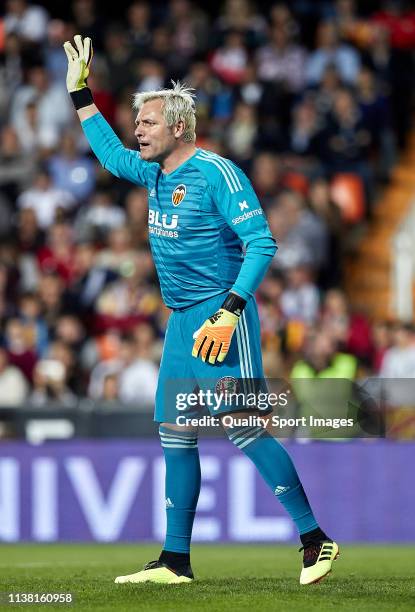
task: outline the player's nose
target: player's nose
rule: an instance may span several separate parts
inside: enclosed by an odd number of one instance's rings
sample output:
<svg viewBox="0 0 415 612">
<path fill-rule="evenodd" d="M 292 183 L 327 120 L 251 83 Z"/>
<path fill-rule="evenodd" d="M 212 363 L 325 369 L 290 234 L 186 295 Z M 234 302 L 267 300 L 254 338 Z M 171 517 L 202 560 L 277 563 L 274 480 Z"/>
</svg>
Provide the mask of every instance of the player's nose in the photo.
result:
<svg viewBox="0 0 415 612">
<path fill-rule="evenodd" d="M 136 137 L 137 138 L 141 138 L 144 134 L 144 130 L 142 125 L 138 124 L 137 123 L 134 133 Z"/>
</svg>

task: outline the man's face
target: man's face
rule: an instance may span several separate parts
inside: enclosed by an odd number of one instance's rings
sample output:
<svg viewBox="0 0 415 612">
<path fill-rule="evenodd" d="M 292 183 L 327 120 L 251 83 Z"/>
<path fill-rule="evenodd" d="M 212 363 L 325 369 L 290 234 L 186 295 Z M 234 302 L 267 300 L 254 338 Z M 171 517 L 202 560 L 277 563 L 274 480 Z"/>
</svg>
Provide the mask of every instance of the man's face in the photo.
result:
<svg viewBox="0 0 415 612">
<path fill-rule="evenodd" d="M 177 135 L 177 126 L 172 127 L 168 127 L 162 112 L 162 99 L 156 99 L 144 103 L 137 115 L 135 123 L 136 124 L 135 135 L 139 144 L 141 158 L 146 161 L 162 162 L 174 149 L 178 141 Z"/>
</svg>

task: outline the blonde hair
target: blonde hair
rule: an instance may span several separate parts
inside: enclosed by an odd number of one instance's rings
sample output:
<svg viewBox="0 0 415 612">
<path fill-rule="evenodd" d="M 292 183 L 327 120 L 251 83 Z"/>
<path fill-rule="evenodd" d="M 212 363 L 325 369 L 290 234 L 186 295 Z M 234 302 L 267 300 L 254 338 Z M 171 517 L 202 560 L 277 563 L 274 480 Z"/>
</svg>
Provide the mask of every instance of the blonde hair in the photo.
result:
<svg viewBox="0 0 415 612">
<path fill-rule="evenodd" d="M 134 95 L 133 107 L 136 111 L 140 110 L 144 103 L 152 100 L 159 99 L 163 100 L 162 111 L 168 127 L 172 127 L 180 121 L 184 123 L 185 128 L 182 138 L 184 142 L 194 142 L 196 139 L 195 129 L 196 125 L 195 104 L 194 99 L 195 98 L 194 89 L 184 84 L 172 81 L 173 88 L 155 91 L 139 92 Z"/>
</svg>

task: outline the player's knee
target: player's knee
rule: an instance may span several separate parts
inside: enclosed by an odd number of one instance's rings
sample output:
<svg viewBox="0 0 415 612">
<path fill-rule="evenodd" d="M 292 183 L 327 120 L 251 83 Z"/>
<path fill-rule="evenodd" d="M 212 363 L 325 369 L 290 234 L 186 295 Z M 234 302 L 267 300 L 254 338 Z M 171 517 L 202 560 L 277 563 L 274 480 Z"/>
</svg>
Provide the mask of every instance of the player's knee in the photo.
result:
<svg viewBox="0 0 415 612">
<path fill-rule="evenodd" d="M 191 427 L 179 427 L 179 426 L 167 423 L 162 423 L 159 428 L 159 433 L 161 442 L 161 446 L 165 449 L 171 448 L 184 450 L 197 448 L 198 438 L 198 432 L 197 428 Z"/>
</svg>

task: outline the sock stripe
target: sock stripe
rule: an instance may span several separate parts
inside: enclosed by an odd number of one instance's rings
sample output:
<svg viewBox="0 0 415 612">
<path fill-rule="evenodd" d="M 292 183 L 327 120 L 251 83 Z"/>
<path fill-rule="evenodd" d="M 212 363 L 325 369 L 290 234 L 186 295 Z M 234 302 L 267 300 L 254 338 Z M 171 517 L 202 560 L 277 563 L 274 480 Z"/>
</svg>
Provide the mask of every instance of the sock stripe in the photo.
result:
<svg viewBox="0 0 415 612">
<path fill-rule="evenodd" d="M 248 444 L 254 441 L 266 431 L 261 427 L 256 427 L 247 432 L 243 433 L 240 437 L 232 439 L 232 441 L 238 448 L 242 449 Z"/>
<path fill-rule="evenodd" d="M 239 449 L 243 449 L 244 448 L 255 441 L 265 433 L 265 431 L 262 427 L 254 434 L 256 435 L 252 435 L 247 439 L 246 439 L 241 443 L 237 445 Z"/>
<path fill-rule="evenodd" d="M 175 444 L 177 443 L 168 444 L 162 443 L 161 446 L 165 448 L 176 448 L 186 449 L 193 448 L 197 448 L 197 444 L 191 445 Z"/>
<path fill-rule="evenodd" d="M 178 436 L 167 436 L 164 434 L 160 433 L 160 437 L 162 440 L 169 441 L 174 440 L 179 441 L 183 441 L 184 443 L 193 442 L 197 442 L 197 438 L 186 438 Z"/>
<path fill-rule="evenodd" d="M 233 441 L 237 438 L 241 438 L 241 439 L 245 437 L 251 432 L 259 428 L 257 427 L 259 426 L 245 426 L 247 427 L 242 427 L 237 429 L 237 431 L 229 434 L 229 439 Z"/>
<path fill-rule="evenodd" d="M 180 444 L 183 448 L 190 447 L 188 448 L 197 446 L 197 441 L 186 441 L 178 439 L 164 440 L 162 438 L 161 442 L 162 446 L 169 446 L 172 444 Z"/>
<path fill-rule="evenodd" d="M 185 439 L 197 439 L 197 435 L 195 432 L 191 431 L 181 431 L 175 430 L 160 426 L 159 429 L 159 434 L 168 437 L 179 437 Z"/>
</svg>

